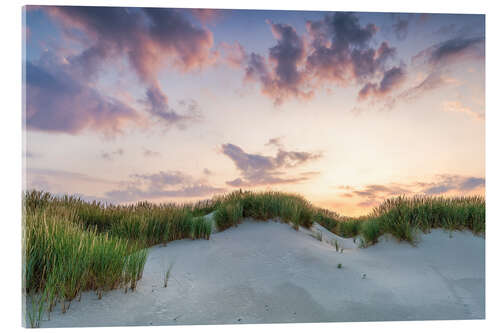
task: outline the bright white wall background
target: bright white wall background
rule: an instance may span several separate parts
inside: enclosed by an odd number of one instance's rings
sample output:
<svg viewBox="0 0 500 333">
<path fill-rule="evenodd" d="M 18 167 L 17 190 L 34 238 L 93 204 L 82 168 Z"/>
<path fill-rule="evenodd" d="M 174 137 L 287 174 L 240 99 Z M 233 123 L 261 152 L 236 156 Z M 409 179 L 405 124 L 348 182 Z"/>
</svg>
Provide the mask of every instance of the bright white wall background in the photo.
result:
<svg viewBox="0 0 500 333">
<path fill-rule="evenodd" d="M 26 4 L 65 5 L 88 5 L 206 8 L 319 10 L 456 13 L 486 13 L 486 185 L 487 201 L 487 240 L 486 321 L 449 321 L 362 323 L 275 325 L 214 326 L 154 327 L 147 328 L 148 332 L 163 332 L 167 329 L 174 332 L 233 332 L 274 331 L 300 332 L 307 330 L 326 332 L 337 330 L 344 332 L 368 331 L 373 332 L 436 332 L 446 330 L 457 332 L 490 331 L 500 324 L 497 314 L 499 309 L 499 271 L 496 258 L 499 248 L 495 235 L 499 233 L 500 212 L 497 203 L 500 198 L 499 155 L 498 150 L 500 118 L 499 114 L 497 77 L 499 73 L 500 54 L 497 34 L 500 30 L 500 13 L 494 1 L 481 0 L 471 1 L 443 0 L 428 0 L 410 1 L 386 0 L 370 1 L 354 0 L 338 2 L 315 0 L 245 0 L 241 1 L 219 0 L 183 0 L 161 1 L 157 0 L 45 1 L 24 2 L 15 0 L 3 5 L 1 12 L 2 35 L 1 70 L 2 121 L 1 119 L 2 153 L 0 168 L 2 177 L 0 222 L 2 226 L 1 231 L 1 286 L 3 294 L 0 298 L 0 326 L 4 331 L 21 330 L 21 255 L 21 154 L 21 6 Z M 91 329 L 92 332 L 110 331 L 114 332 L 129 331 L 141 331 L 146 328 L 108 328 Z M 45 328 L 44 332 L 56 331 Z"/>
</svg>

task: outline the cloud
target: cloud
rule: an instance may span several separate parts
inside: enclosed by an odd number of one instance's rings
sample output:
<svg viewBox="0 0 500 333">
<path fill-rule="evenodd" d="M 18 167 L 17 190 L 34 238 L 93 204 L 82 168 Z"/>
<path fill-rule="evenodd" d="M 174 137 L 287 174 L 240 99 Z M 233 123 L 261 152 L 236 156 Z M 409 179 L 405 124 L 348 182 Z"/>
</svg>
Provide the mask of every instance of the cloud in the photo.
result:
<svg viewBox="0 0 500 333">
<path fill-rule="evenodd" d="M 278 137 L 273 138 L 269 139 L 267 143 L 265 144 L 268 146 L 272 146 L 279 147 L 277 148 L 283 147 L 282 138 Z"/>
<path fill-rule="evenodd" d="M 153 115 L 162 122 L 165 127 L 168 128 L 173 125 L 175 125 L 182 129 L 186 128 L 187 124 L 201 120 L 201 113 L 197 102 L 191 99 L 178 101 L 179 107 L 178 109 L 185 109 L 185 112 L 181 113 L 171 108 L 169 105 L 167 96 L 164 94 L 160 88 L 156 86 L 153 86 L 148 88 L 146 94 L 147 97 L 146 102 L 148 112 Z"/>
<path fill-rule="evenodd" d="M 457 187 L 461 190 L 466 190 L 464 191 L 472 190 L 486 186 L 485 185 L 485 179 L 483 178 L 473 177 L 469 177 L 461 181 L 459 186 Z"/>
<path fill-rule="evenodd" d="M 204 197 L 210 195 L 223 192 L 223 189 L 201 184 L 194 185 L 190 185 L 179 189 L 167 190 L 160 190 L 156 191 L 152 190 L 145 190 L 135 187 L 129 187 L 123 190 L 114 190 L 106 192 L 106 197 L 118 202 L 129 202 L 141 200 L 146 200 L 162 198 L 177 198 L 181 197 L 188 198 Z"/>
<path fill-rule="evenodd" d="M 106 57 L 114 53 L 125 54 L 138 74 L 144 81 L 151 83 L 156 81 L 156 74 L 160 65 L 167 61 L 183 70 L 187 70 L 204 67 L 214 62 L 213 55 L 210 50 L 213 44 L 213 35 L 209 30 L 195 26 L 177 9 L 151 8 L 95 7 L 64 6 L 64 7 L 50 6 L 46 9 L 50 15 L 60 22 L 68 30 L 72 30 L 76 27 L 85 32 L 88 38 L 93 42 L 93 46 L 87 50 L 89 54 L 101 58 Z"/>
<path fill-rule="evenodd" d="M 51 59 L 51 66 L 44 66 L 30 62 L 26 62 L 26 107 L 25 122 L 28 129 L 58 133 L 78 134 L 84 130 L 90 129 L 112 135 L 119 133 L 130 123 L 136 123 L 140 121 L 140 117 L 137 111 L 112 97 L 104 96 L 85 82 L 81 82 L 70 74 L 70 66 L 62 63 L 56 63 L 56 59 Z"/>
<path fill-rule="evenodd" d="M 469 59 L 484 60 L 484 36 L 479 37 L 457 37 L 432 45 L 416 54 L 412 59 L 412 66 L 424 68 L 426 75 L 420 82 L 407 88 L 394 97 L 389 106 L 392 107 L 398 102 L 403 101 L 408 101 L 420 97 L 425 93 L 449 84 L 456 84 L 457 80 L 444 75 L 449 67 Z"/>
<path fill-rule="evenodd" d="M 468 177 L 457 175 L 446 175 L 439 175 L 437 181 L 432 183 L 427 184 L 423 183 L 419 184 L 423 187 L 422 191 L 423 193 L 432 195 L 439 194 L 443 194 L 452 191 L 466 192 L 480 188 L 484 188 L 485 184 L 485 179 L 477 177 Z"/>
<path fill-rule="evenodd" d="M 136 179 L 143 180 L 149 182 L 151 188 L 162 188 L 167 185 L 176 185 L 183 184 L 191 182 L 192 178 L 179 171 L 175 171 L 169 172 L 160 171 L 160 172 L 152 174 L 134 174 L 130 176 Z"/>
<path fill-rule="evenodd" d="M 129 181 L 122 182 L 121 187 L 123 188 L 107 191 L 105 194 L 108 199 L 117 202 L 126 202 L 173 197 L 202 197 L 223 192 L 223 188 L 213 186 L 201 180 L 196 179 L 179 171 L 161 171 L 156 173 L 140 174 L 132 174 Z"/>
<path fill-rule="evenodd" d="M 118 184 L 118 182 L 109 180 L 102 178 L 87 175 L 83 173 L 55 169 L 39 168 L 27 168 L 27 174 L 33 176 L 37 175 L 40 176 L 45 176 L 62 179 L 69 179 L 76 180 L 93 183 L 114 184 Z"/>
<path fill-rule="evenodd" d="M 457 31 L 458 27 L 455 23 L 451 23 L 451 24 L 444 25 L 440 27 L 436 30 L 433 32 L 436 34 L 444 35 L 455 34 Z"/>
<path fill-rule="evenodd" d="M 396 36 L 399 40 L 405 40 L 408 34 L 409 19 L 405 20 L 398 16 L 397 21 L 392 25 L 394 32 Z"/>
<path fill-rule="evenodd" d="M 124 153 L 123 149 L 120 148 L 114 151 L 108 152 L 102 152 L 100 156 L 103 159 L 109 160 L 113 160 L 115 156 L 122 156 Z"/>
<path fill-rule="evenodd" d="M 248 56 L 243 46 L 238 42 L 232 43 L 234 44 L 229 44 L 225 42 L 221 42 L 218 46 L 222 56 L 218 58 L 219 61 L 233 68 L 244 68 L 248 60 Z"/>
<path fill-rule="evenodd" d="M 484 57 L 484 37 L 466 38 L 458 37 L 435 45 L 429 49 L 429 61 L 434 64 L 441 64 L 455 61 L 463 57 L 469 56 L 480 57 L 480 58 Z"/>
<path fill-rule="evenodd" d="M 469 37 L 457 36 L 432 45 L 422 50 L 412 57 L 412 64 L 417 65 L 426 65 L 433 71 L 441 69 L 446 66 L 452 65 L 468 59 L 483 60 L 485 55 L 485 40 L 484 36 Z"/>
<path fill-rule="evenodd" d="M 362 100 L 366 98 L 371 95 L 376 96 L 384 96 L 393 90 L 398 87 L 405 81 L 406 75 L 402 67 L 396 67 L 396 66 L 384 72 L 382 79 L 379 84 L 369 83 L 365 84 L 358 94 L 358 98 Z"/>
<path fill-rule="evenodd" d="M 28 167 L 26 170 L 26 190 L 34 189 L 48 191 L 54 193 L 74 193 L 75 191 L 68 190 L 72 188 L 77 188 L 83 184 L 93 186 L 108 185 L 106 186 L 115 185 L 113 186 L 119 185 L 119 182 L 103 178 L 93 176 L 82 173 L 55 169 L 41 168 L 34 168 Z"/>
<path fill-rule="evenodd" d="M 230 158 L 234 162 L 236 167 L 241 172 L 241 177 L 225 183 L 235 187 L 247 187 L 263 185 L 269 185 L 293 183 L 304 181 L 310 178 L 311 174 L 303 174 L 297 177 L 283 177 L 283 170 L 296 167 L 321 157 L 321 154 L 317 154 L 308 152 L 286 151 L 280 148 L 275 156 L 268 156 L 257 154 L 252 154 L 246 153 L 241 147 L 229 143 L 222 145 L 222 153 Z"/>
<path fill-rule="evenodd" d="M 162 155 L 160 154 L 162 153 L 158 152 L 145 148 L 143 148 L 143 156 L 148 157 L 156 157 Z"/>
<path fill-rule="evenodd" d="M 466 106 L 465 106 L 459 101 L 445 101 L 442 103 L 442 107 L 445 112 L 451 112 L 462 113 L 475 119 L 480 120 L 484 120 L 485 116 L 484 112 L 479 113 L 474 111 L 470 108 Z"/>
<path fill-rule="evenodd" d="M 297 88 L 302 82 L 303 78 L 301 74 L 298 70 L 298 66 L 305 56 L 305 48 L 303 40 L 298 35 L 294 28 L 286 24 L 270 23 L 272 32 L 278 43 L 278 44 L 269 49 L 269 57 L 274 66 L 275 83 L 280 91 L 287 91 L 294 95 L 299 95 L 300 93 Z"/>
<path fill-rule="evenodd" d="M 382 75 L 385 71 L 386 62 L 395 57 L 396 49 L 385 42 L 380 43 L 378 47 L 371 46 L 375 43 L 374 37 L 378 29 L 374 24 L 361 25 L 357 16 L 351 13 L 338 12 L 332 15 L 328 14 L 318 21 L 306 21 L 306 32 L 305 36 L 299 36 L 295 28 L 287 24 L 268 22 L 277 44 L 269 49 L 268 58 L 254 52 L 247 54 L 241 45 L 225 46 L 225 57 L 232 65 L 243 67 L 245 71 L 245 82 L 260 82 L 261 93 L 273 99 L 275 105 L 280 105 L 285 101 L 291 98 L 306 100 L 312 97 L 316 89 L 334 84 L 343 86 L 351 84 L 362 84 L 375 77 Z"/>
<path fill-rule="evenodd" d="M 441 195 L 451 193 L 467 194 L 471 191 L 478 190 L 485 187 L 485 179 L 480 177 L 446 174 L 443 174 L 434 176 L 435 181 L 427 182 L 419 182 L 404 184 L 393 183 L 387 184 L 370 184 L 357 189 L 349 186 L 345 187 L 343 186 L 337 187 L 344 191 L 340 195 L 344 197 L 355 198 L 360 199 L 357 206 L 365 207 L 375 206 L 390 197 L 402 195 Z"/>
<path fill-rule="evenodd" d="M 406 194 L 410 193 L 410 191 L 401 187 L 401 186 L 396 184 L 386 185 L 377 185 L 373 184 L 365 186 L 362 190 L 352 190 L 352 194 L 362 197 L 375 198 L 382 196 L 384 197 L 397 195 Z"/>
<path fill-rule="evenodd" d="M 223 10 L 215 9 L 192 9 L 190 10 L 193 16 L 194 16 L 200 21 L 205 24 L 214 22 L 221 18 L 223 15 Z"/>
<path fill-rule="evenodd" d="M 179 114 L 168 105 L 168 99 L 162 90 L 157 78 L 158 73 L 163 66 L 171 66 L 183 71 L 197 70 L 213 64 L 217 56 L 211 50 L 213 43 L 213 35 L 209 30 L 193 25 L 179 10 L 158 8 L 91 7 L 66 6 L 47 6 L 42 8 L 61 26 L 65 37 L 77 42 L 85 48 L 81 53 L 68 55 L 64 59 L 72 73 L 73 90 L 66 91 L 67 95 L 62 94 L 61 101 L 50 102 L 57 105 L 56 110 L 67 108 L 83 108 L 84 101 L 96 101 L 93 112 L 86 112 L 86 120 L 61 130 L 75 134 L 83 127 L 95 128 L 100 119 L 93 119 L 96 115 L 122 112 L 125 106 L 112 99 L 102 97 L 95 90 L 76 88 L 92 86 L 89 83 L 95 80 L 101 69 L 114 63 L 115 59 L 126 58 L 139 79 L 146 85 L 146 100 L 149 104 L 148 111 L 157 119 L 169 126 L 180 122 L 184 124 L 193 118 Z M 45 106 L 50 100 L 32 100 L 39 113 L 53 113 L 49 116 L 56 116 L 55 112 Z M 50 130 L 49 125 L 37 128 Z M 39 99 L 44 95 L 35 91 Z M 64 75 L 54 79 L 56 80 L 65 79 Z M 28 95 L 32 89 L 32 86 L 28 86 Z M 54 92 L 50 97 L 57 97 Z M 57 117 L 64 117 L 60 113 Z"/>
<path fill-rule="evenodd" d="M 161 171 L 156 173 L 134 174 L 130 175 L 129 179 L 125 181 L 115 181 L 87 175 L 82 173 L 51 169 L 28 168 L 26 173 L 27 189 L 35 189 L 49 191 L 53 193 L 78 193 L 78 196 L 93 200 L 95 199 L 102 202 L 121 203 L 142 200 L 167 198 L 172 197 L 198 198 L 224 192 L 224 188 L 213 186 L 207 183 L 203 180 L 196 179 L 179 171 Z M 104 186 L 115 188 L 106 192 L 103 197 L 94 197 L 80 194 L 76 191 L 68 190 L 75 186 L 81 186 L 81 183 Z"/>
<path fill-rule="evenodd" d="M 338 12 L 332 15 L 326 15 L 322 20 L 316 21 L 308 21 L 306 26 L 309 36 L 312 40 L 310 44 L 310 50 L 307 59 L 307 70 L 316 78 L 330 82 L 337 82 L 344 83 L 353 79 L 362 79 L 374 73 L 379 66 L 383 65 L 383 61 L 377 61 L 376 57 L 381 55 L 373 49 L 369 47 L 369 43 L 377 31 L 377 27 L 373 24 L 368 24 L 363 27 L 359 24 L 359 19 L 352 13 Z M 387 59 L 384 54 L 379 60 Z"/>
<path fill-rule="evenodd" d="M 436 89 L 448 84 L 452 84 L 458 82 L 450 77 L 446 77 L 440 70 L 436 70 L 431 72 L 421 81 L 417 84 L 405 90 L 398 95 L 396 99 L 411 100 L 419 97 L 426 92 Z"/>
<path fill-rule="evenodd" d="M 255 81 L 260 82 L 262 93 L 269 96 L 274 99 L 275 105 L 279 105 L 290 96 L 302 98 L 307 98 L 311 96 L 310 92 L 303 91 L 301 86 L 305 79 L 303 72 L 299 71 L 299 67 L 304 59 L 305 55 L 305 46 L 304 42 L 293 27 L 287 24 L 275 23 L 268 21 L 273 35 L 277 39 L 277 44 L 269 49 L 269 64 L 263 56 L 255 53 L 242 57 L 246 60 L 245 81 Z"/>
<path fill-rule="evenodd" d="M 364 79 L 370 78 L 374 75 L 382 71 L 385 63 L 387 60 L 394 57 L 396 53 L 396 49 L 389 46 L 387 42 L 383 42 L 377 50 L 371 48 L 363 50 L 354 49 L 351 54 L 355 76 L 359 82 L 363 82 Z"/>
</svg>

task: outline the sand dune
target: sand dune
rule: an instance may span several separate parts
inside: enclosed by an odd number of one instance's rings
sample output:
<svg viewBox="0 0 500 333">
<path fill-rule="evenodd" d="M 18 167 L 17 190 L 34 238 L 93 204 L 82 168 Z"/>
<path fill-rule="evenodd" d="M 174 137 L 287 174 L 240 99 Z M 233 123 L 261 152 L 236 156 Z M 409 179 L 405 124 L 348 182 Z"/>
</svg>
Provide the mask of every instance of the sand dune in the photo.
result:
<svg viewBox="0 0 500 333">
<path fill-rule="evenodd" d="M 213 234 L 210 240 L 180 240 L 151 248 L 142 279 L 139 283 L 136 292 L 125 294 L 122 289 L 106 293 L 100 301 L 93 292 L 84 293 L 81 302 L 73 301 L 67 313 L 63 315 L 57 308 L 52 314 L 51 321 L 41 321 L 41 327 L 82 326 L 266 323 L 399 320 L 460 319 L 484 319 L 484 295 L 485 273 L 484 255 L 485 241 L 467 231 L 450 233 L 439 229 L 422 235 L 417 246 L 398 242 L 384 235 L 375 246 L 359 249 L 353 239 L 343 239 L 315 224 L 311 230 L 301 229 L 298 233 L 286 224 L 274 222 L 267 223 L 246 220 L 237 227 Z M 168 288 L 163 288 L 163 277 L 168 265 L 173 262 Z M 322 242 L 312 236 L 322 233 Z M 336 239 L 339 246 L 338 253 L 333 245 Z"/>
</svg>

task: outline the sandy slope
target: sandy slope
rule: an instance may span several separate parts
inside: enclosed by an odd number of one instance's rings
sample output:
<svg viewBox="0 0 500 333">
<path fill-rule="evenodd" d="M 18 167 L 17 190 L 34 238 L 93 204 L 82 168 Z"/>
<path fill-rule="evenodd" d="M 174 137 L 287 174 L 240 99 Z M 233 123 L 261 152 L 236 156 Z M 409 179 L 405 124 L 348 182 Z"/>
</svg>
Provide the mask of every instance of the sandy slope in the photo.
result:
<svg viewBox="0 0 500 333">
<path fill-rule="evenodd" d="M 123 290 L 108 292 L 99 301 L 94 293 L 84 293 L 81 302 L 74 301 L 66 314 L 55 311 L 50 321 L 42 321 L 41 327 L 82 326 L 148 325 L 301 322 L 396 320 L 457 319 L 484 318 L 484 255 L 485 243 L 484 238 L 474 236 L 469 232 L 456 232 L 450 233 L 440 230 L 422 236 L 417 248 L 383 237 L 378 245 L 358 250 L 352 239 L 342 239 L 315 225 L 312 231 L 301 229 L 298 233 L 286 224 L 247 221 L 235 228 L 213 234 L 210 240 L 182 240 L 169 243 L 167 247 L 156 246 L 151 249 L 143 277 L 136 292 L 124 294 Z M 163 289 L 163 274 L 170 262 L 174 262 L 168 287 Z M 342 253 L 336 251 L 328 239 L 337 239 L 338 244 L 345 249 Z M 320 229 L 323 235 L 322 243 L 310 235 Z M 340 262 L 343 268 L 336 268 Z"/>
</svg>

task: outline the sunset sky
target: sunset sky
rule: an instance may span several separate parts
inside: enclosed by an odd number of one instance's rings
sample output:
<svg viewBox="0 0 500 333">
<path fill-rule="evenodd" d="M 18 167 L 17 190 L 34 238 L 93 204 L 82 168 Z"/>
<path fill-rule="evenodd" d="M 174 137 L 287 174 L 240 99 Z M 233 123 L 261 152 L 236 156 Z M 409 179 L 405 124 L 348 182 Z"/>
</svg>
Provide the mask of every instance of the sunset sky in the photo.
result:
<svg viewBox="0 0 500 333">
<path fill-rule="evenodd" d="M 485 174 L 485 31 L 483 15 L 469 15 L 284 11 L 29 6 L 25 8 L 24 47 L 24 115 L 26 188 L 50 191 L 55 194 L 77 194 L 86 199 L 117 203 L 127 203 L 143 200 L 158 202 L 191 202 L 238 189 L 264 190 L 270 189 L 299 193 L 317 205 L 347 215 L 366 214 L 385 198 L 400 194 L 451 195 L 484 194 Z"/>
</svg>

